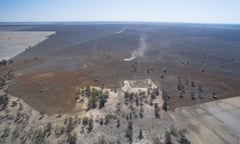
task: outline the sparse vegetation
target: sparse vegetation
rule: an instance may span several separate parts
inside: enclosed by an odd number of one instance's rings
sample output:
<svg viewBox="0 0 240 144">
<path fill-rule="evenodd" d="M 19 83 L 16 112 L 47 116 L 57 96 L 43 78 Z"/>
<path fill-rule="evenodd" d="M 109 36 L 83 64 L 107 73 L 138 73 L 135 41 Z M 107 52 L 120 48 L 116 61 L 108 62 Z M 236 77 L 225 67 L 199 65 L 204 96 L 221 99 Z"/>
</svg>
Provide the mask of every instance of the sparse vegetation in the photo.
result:
<svg viewBox="0 0 240 144">
<path fill-rule="evenodd" d="M 172 139 L 170 134 L 167 130 L 165 133 L 165 144 L 172 144 Z"/>
<path fill-rule="evenodd" d="M 140 139 L 143 139 L 143 133 L 141 129 L 139 132 L 138 138 Z"/>
<path fill-rule="evenodd" d="M 67 143 L 70 144 L 76 144 L 76 135 L 74 134 L 70 134 L 69 136 L 68 134 Z"/>
<path fill-rule="evenodd" d="M 125 135 L 127 139 L 128 137 L 129 142 L 132 143 L 133 139 L 133 131 L 132 122 L 130 121 L 128 121 L 128 127 L 126 131 L 126 135 Z"/>
<path fill-rule="evenodd" d="M 0 111 L 1 111 L 5 110 L 8 104 L 9 100 L 8 96 L 7 95 L 6 93 L 5 95 L 1 96 L 0 97 Z"/>
<path fill-rule="evenodd" d="M 91 132 L 93 128 L 93 122 L 95 122 L 91 119 L 89 119 L 88 124 L 88 132 Z"/>
<path fill-rule="evenodd" d="M 170 110 L 169 109 L 169 101 L 168 103 L 169 98 L 168 93 L 165 91 L 163 91 L 163 96 L 162 94 L 163 100 L 163 109 L 166 111 Z"/>
<path fill-rule="evenodd" d="M 154 104 L 155 112 L 155 116 L 156 118 L 160 118 L 160 109 L 157 103 Z"/>
<path fill-rule="evenodd" d="M 83 117 L 82 124 L 82 125 L 86 126 L 88 123 L 88 117 Z"/>
<path fill-rule="evenodd" d="M 73 25 L 39 26 L 33 29 L 50 29 L 57 30 L 56 35 L 52 36 L 46 41 L 33 47 L 27 47 L 28 51 L 14 58 L 14 65 L 12 60 L 0 60 L 0 122 L 2 139 L 0 143 L 80 143 L 76 140 L 81 140 L 85 143 L 112 143 L 117 141 L 123 143 L 131 142 L 148 143 L 150 139 L 156 144 L 164 141 L 168 144 L 173 143 L 190 143 L 185 131 L 177 128 L 183 126 L 179 121 L 176 126 L 178 108 L 175 112 L 167 112 L 177 108 L 232 96 L 238 95 L 239 91 L 239 69 L 233 67 L 240 65 L 239 57 L 229 48 L 238 46 L 236 34 L 233 30 L 225 29 L 207 28 L 195 29 L 197 28 L 182 25 L 179 27 L 162 25 L 158 26 L 131 25 L 125 24 L 127 30 L 122 34 L 115 33 L 122 25 L 109 25 L 79 26 Z M 140 55 L 136 54 L 138 43 L 141 48 L 142 36 L 146 37 L 146 43 L 147 51 Z M 220 49 L 209 49 L 215 45 L 222 45 Z M 124 60 L 125 56 L 136 56 L 128 61 Z M 232 39 L 229 44 L 224 44 L 228 38 Z M 106 135 L 101 140 L 95 136 Z M 200 113 L 202 108 L 193 112 Z M 228 57 L 221 53 L 227 52 Z M 219 129 L 216 124 L 216 134 Z M 228 37 L 220 35 L 225 33 Z M 125 81 L 130 83 L 125 86 Z M 198 45 L 202 42 L 207 44 Z M 29 29 L 27 25 L 23 28 Z M 202 37 L 197 36 L 199 33 Z M 162 94 L 162 98 L 158 96 Z"/>
<path fill-rule="evenodd" d="M 117 128 L 121 127 L 120 126 L 120 121 L 121 120 L 117 119 Z"/>
</svg>

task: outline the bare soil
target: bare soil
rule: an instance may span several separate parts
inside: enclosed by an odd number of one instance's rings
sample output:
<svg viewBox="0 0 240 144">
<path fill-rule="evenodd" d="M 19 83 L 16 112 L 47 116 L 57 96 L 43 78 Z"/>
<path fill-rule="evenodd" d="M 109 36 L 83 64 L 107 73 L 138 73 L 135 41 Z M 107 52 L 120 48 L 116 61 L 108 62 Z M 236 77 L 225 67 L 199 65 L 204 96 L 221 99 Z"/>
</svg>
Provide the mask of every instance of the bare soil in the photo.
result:
<svg viewBox="0 0 240 144">
<path fill-rule="evenodd" d="M 233 29 L 229 26 L 220 29 L 217 26 L 164 24 L 154 25 L 141 25 L 92 25 L 38 26 L 26 28 L 23 30 L 44 30 L 57 31 L 55 35 L 27 51 L 15 57 L 12 65 L 0 68 L 0 73 L 4 73 L 8 69 L 13 69 L 16 76 L 9 88 L 10 93 L 25 100 L 30 105 L 38 110 L 50 113 L 71 112 L 74 106 L 75 92 L 75 87 L 83 85 L 90 84 L 112 88 L 120 88 L 124 79 L 144 79 L 151 78 L 162 90 L 167 91 L 170 98 L 170 107 L 173 111 L 176 107 L 196 104 L 205 102 L 215 100 L 212 96 L 214 92 L 218 99 L 235 96 L 240 94 L 240 69 L 239 64 L 240 46 L 239 29 Z M 145 35 L 147 48 L 143 55 L 131 61 L 124 61 L 124 59 L 129 58 L 132 52 L 139 47 L 141 35 Z M 182 99 L 180 93 L 178 89 L 179 78 L 184 87 L 185 93 Z M 199 85 L 203 87 L 203 92 L 199 93 Z M 124 27 L 126 29 L 121 33 L 116 33 Z M 193 80 L 195 84 L 194 88 L 190 85 Z M 190 96 L 194 93 L 194 99 Z M 186 84 L 188 80 L 189 85 Z M 166 69 L 165 73 L 163 69 Z"/>
</svg>

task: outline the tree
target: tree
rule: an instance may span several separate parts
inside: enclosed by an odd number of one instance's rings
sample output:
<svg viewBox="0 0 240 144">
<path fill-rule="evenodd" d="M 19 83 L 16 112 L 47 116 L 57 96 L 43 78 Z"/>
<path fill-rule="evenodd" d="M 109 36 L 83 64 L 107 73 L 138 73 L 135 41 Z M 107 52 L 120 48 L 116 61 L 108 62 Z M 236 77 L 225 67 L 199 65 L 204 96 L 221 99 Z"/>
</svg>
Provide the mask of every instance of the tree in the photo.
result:
<svg viewBox="0 0 240 144">
<path fill-rule="evenodd" d="M 69 136 L 68 134 L 67 143 L 70 144 L 76 144 L 76 135 L 74 134 L 75 135 L 70 134 Z"/>
<path fill-rule="evenodd" d="M 88 132 L 92 132 L 91 131 L 93 128 L 93 120 L 91 118 L 88 123 Z"/>
<path fill-rule="evenodd" d="M 191 143 L 187 138 L 185 135 L 187 132 L 188 134 L 188 130 L 184 128 L 182 129 L 180 129 L 178 133 L 179 133 L 180 137 L 179 143 L 182 144 L 191 144 Z"/>
<path fill-rule="evenodd" d="M 167 73 L 167 71 L 166 67 L 163 67 L 162 69 L 163 73 Z"/>
<path fill-rule="evenodd" d="M 86 89 L 86 96 L 89 97 L 91 96 L 91 90 L 89 85 L 87 85 L 85 91 Z"/>
<path fill-rule="evenodd" d="M 88 117 L 83 117 L 82 123 L 85 127 L 88 123 Z"/>
<path fill-rule="evenodd" d="M 120 126 L 120 121 L 121 120 L 117 119 L 117 128 L 121 127 Z"/>
<path fill-rule="evenodd" d="M 168 94 L 164 89 L 163 92 L 163 96 L 162 94 L 163 102 L 163 109 L 166 111 L 168 111 L 169 107 L 169 103 L 168 102 L 169 98 Z"/>
<path fill-rule="evenodd" d="M 143 112 L 144 112 L 143 107 L 143 105 L 140 105 L 140 111 L 139 115 L 141 119 L 144 117 Z"/>
<path fill-rule="evenodd" d="M 0 96 L 0 111 L 2 111 L 6 109 L 8 104 L 9 100 L 8 96 L 6 94 L 2 96 Z"/>
<path fill-rule="evenodd" d="M 138 108 L 139 104 L 139 97 L 136 97 L 135 100 L 136 105 Z"/>
<path fill-rule="evenodd" d="M 166 111 L 170 110 L 169 109 L 169 106 L 168 101 L 164 101 L 163 105 L 163 109 Z"/>
<path fill-rule="evenodd" d="M 113 116 L 109 114 L 105 116 L 105 123 L 103 124 L 108 125 L 106 124 L 110 123 L 110 120 Z"/>
<path fill-rule="evenodd" d="M 180 136 L 180 138 L 179 143 L 182 144 L 191 144 L 191 142 L 185 137 L 187 136 Z"/>
<path fill-rule="evenodd" d="M 106 141 L 104 136 L 101 136 L 99 139 L 98 144 L 107 144 L 107 141 Z"/>
<path fill-rule="evenodd" d="M 175 138 L 177 135 L 177 129 L 173 126 L 171 126 L 170 131 L 170 132 Z"/>
<path fill-rule="evenodd" d="M 125 91 L 124 96 L 125 105 L 128 105 L 129 98 L 129 94 L 130 93 L 126 92 Z"/>
<path fill-rule="evenodd" d="M 141 129 L 139 132 L 139 136 L 138 137 L 139 139 L 143 139 L 143 133 Z"/>
<path fill-rule="evenodd" d="M 199 93 L 199 99 L 203 99 L 203 97 L 201 93 Z"/>
<path fill-rule="evenodd" d="M 217 99 L 219 98 L 216 96 L 216 92 L 213 92 L 212 94 L 212 98 Z"/>
<path fill-rule="evenodd" d="M 157 136 L 157 138 L 153 138 L 152 140 L 153 144 L 160 144 L 160 140 Z"/>
<path fill-rule="evenodd" d="M 132 125 L 132 121 L 128 121 L 128 129 L 132 129 L 131 130 L 133 129 Z"/>
<path fill-rule="evenodd" d="M 178 83 L 178 90 L 181 91 L 184 89 L 184 85 L 183 85 L 180 83 Z"/>
<path fill-rule="evenodd" d="M 172 144 L 172 141 L 170 133 L 167 131 L 165 133 L 165 144 Z"/>
<path fill-rule="evenodd" d="M 0 78 L 0 88 L 2 88 L 6 83 L 5 79 L 1 77 Z"/>
<path fill-rule="evenodd" d="M 160 118 L 160 109 L 157 103 L 156 102 L 154 106 L 155 110 L 155 116 L 156 118 Z"/>
<path fill-rule="evenodd" d="M 6 66 L 8 62 L 7 60 L 3 59 L 0 64 L 1 67 L 1 65 Z"/>
<path fill-rule="evenodd" d="M 181 83 L 181 77 L 178 77 L 178 82 Z"/>
<path fill-rule="evenodd" d="M 102 94 L 104 95 L 100 95 L 99 100 L 99 109 L 103 108 L 104 107 L 106 102 L 107 102 L 108 96 L 107 94 Z"/>
<path fill-rule="evenodd" d="M 103 125 L 104 122 L 102 117 L 100 120 L 100 125 Z"/>
<path fill-rule="evenodd" d="M 126 135 L 125 135 L 129 140 L 130 143 L 132 143 L 133 138 L 132 137 L 133 133 L 132 132 L 132 123 L 130 120 L 128 123 L 128 129 L 126 131 Z"/>
<path fill-rule="evenodd" d="M 182 90 L 179 95 L 181 99 L 182 97 L 183 99 L 184 94 Z"/>
<path fill-rule="evenodd" d="M 191 83 L 192 88 L 193 87 L 195 87 L 195 82 L 193 80 Z"/>
<path fill-rule="evenodd" d="M 97 100 L 96 95 L 92 95 L 88 100 L 88 109 L 93 109 L 97 107 L 97 103 L 96 105 Z"/>
<path fill-rule="evenodd" d="M 45 128 L 43 134 L 44 132 L 44 136 L 48 136 L 47 137 L 51 135 L 51 130 L 52 124 L 51 123 L 47 123 L 46 127 Z"/>
<path fill-rule="evenodd" d="M 69 117 L 68 119 L 68 123 L 66 129 L 67 134 L 70 134 L 73 129 L 74 129 L 74 125 L 72 117 Z"/>
<path fill-rule="evenodd" d="M 191 92 L 191 99 L 194 100 L 195 100 L 194 92 Z"/>
<path fill-rule="evenodd" d="M 203 92 L 203 89 L 201 83 L 198 88 L 199 88 L 199 92 Z"/>
<path fill-rule="evenodd" d="M 160 76 L 161 79 L 164 79 L 164 75 L 162 73 Z"/>
</svg>

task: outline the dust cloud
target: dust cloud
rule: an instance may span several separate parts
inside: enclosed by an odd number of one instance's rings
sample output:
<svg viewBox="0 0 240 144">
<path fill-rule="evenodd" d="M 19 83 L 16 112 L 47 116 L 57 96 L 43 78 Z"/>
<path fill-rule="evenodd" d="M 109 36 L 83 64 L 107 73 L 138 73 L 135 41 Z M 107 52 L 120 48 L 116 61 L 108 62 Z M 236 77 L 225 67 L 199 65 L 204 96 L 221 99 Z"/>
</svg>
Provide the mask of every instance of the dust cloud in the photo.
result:
<svg viewBox="0 0 240 144">
<path fill-rule="evenodd" d="M 139 45 L 138 49 L 134 50 L 132 53 L 130 58 L 127 58 L 123 60 L 125 61 L 131 61 L 137 58 L 138 57 L 139 57 L 143 56 L 147 48 L 146 39 L 145 35 L 141 35 L 139 43 Z"/>
</svg>

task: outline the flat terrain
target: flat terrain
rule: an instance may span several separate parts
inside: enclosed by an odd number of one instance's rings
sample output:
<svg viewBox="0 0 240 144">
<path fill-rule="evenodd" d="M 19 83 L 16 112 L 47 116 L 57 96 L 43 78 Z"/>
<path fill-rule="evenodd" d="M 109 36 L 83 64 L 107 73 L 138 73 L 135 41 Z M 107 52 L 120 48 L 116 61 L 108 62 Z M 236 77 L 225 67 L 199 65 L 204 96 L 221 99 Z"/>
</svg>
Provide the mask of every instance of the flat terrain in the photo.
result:
<svg viewBox="0 0 240 144">
<path fill-rule="evenodd" d="M 193 106 L 178 108 L 175 110 L 174 117 L 177 123 L 181 125 L 191 131 L 189 135 L 192 142 L 199 144 L 205 143 L 212 144 L 219 143 L 217 144 L 236 143 L 236 144 L 240 142 L 239 119 L 240 121 L 240 109 L 239 105 L 240 101 L 240 97 L 236 97 L 234 98 L 230 98 L 206 103 Z"/>
<path fill-rule="evenodd" d="M 8 59 L 12 58 L 27 49 L 43 41 L 48 38 L 48 36 L 54 34 L 54 32 L 44 31 L 37 31 L 39 32 L 33 31 L 27 31 L 29 32 L 23 31 L 0 31 L 0 60 L 4 59 Z"/>
<path fill-rule="evenodd" d="M 82 85 L 92 84 L 100 87 L 104 86 L 112 89 L 121 87 L 125 79 L 145 79 L 150 78 L 164 91 L 169 95 L 170 109 L 173 110 L 177 107 L 201 103 L 223 98 L 236 96 L 240 94 L 240 65 L 239 61 L 240 49 L 240 30 L 239 26 L 223 25 L 214 25 L 166 24 L 108 24 L 56 25 L 22 26 L 12 28 L 24 31 L 56 31 L 56 33 L 43 42 L 24 52 L 17 56 L 13 59 L 14 63 L 5 67 L 0 67 L 0 73 L 6 72 L 11 68 L 15 74 L 15 78 L 9 88 L 10 93 L 25 100 L 30 105 L 41 111 L 50 113 L 63 112 L 71 112 L 74 105 L 75 91 L 75 87 Z M 128 61 L 123 60 L 133 56 L 137 57 L 132 60 Z M 11 26 L 6 26 L 1 29 L 11 29 Z M 51 72 L 51 76 L 47 75 Z"/>
</svg>

